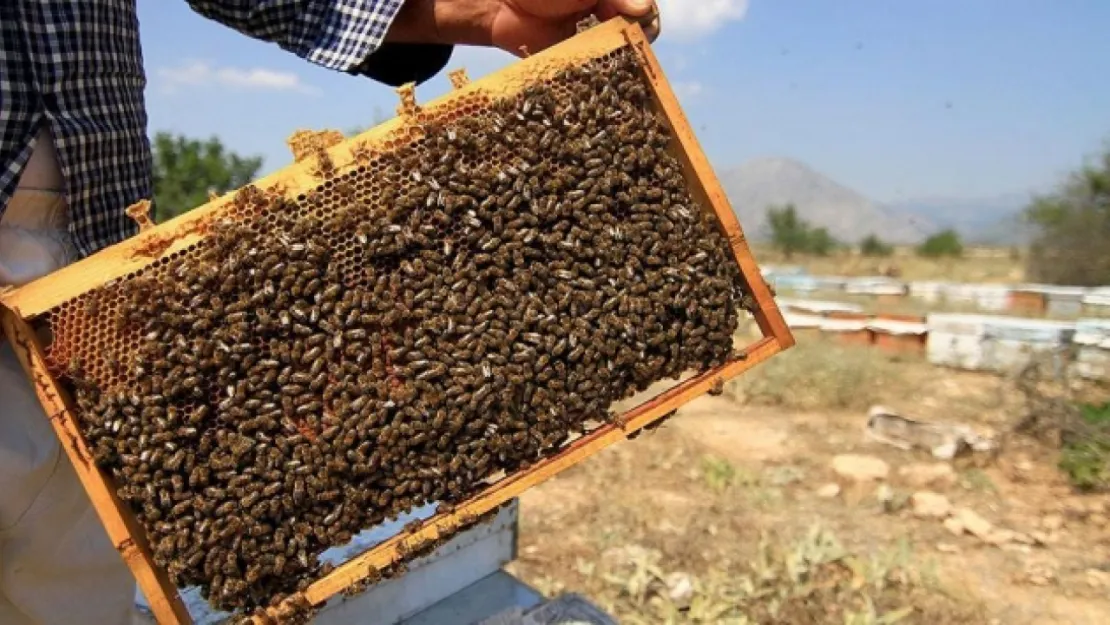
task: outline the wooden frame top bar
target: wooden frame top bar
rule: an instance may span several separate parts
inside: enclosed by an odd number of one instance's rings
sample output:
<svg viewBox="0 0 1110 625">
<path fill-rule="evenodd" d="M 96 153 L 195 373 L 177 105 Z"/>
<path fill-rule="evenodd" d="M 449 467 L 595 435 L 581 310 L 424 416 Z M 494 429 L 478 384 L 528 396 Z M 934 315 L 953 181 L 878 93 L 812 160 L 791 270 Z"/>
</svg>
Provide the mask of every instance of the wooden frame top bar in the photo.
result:
<svg viewBox="0 0 1110 625">
<path fill-rule="evenodd" d="M 17 310 L 24 319 L 34 318 L 76 297 L 119 278 L 135 273 L 161 258 L 187 248 L 202 240 L 208 223 L 221 215 L 221 209 L 234 201 L 235 192 L 229 192 L 197 208 L 40 279 L 0 296 L 0 304 Z M 514 96 L 535 80 L 551 77 L 579 60 L 591 59 L 625 45 L 628 23 L 618 18 L 540 53 L 531 56 L 480 80 L 465 82 L 451 92 L 421 106 L 421 111 L 430 112 L 450 104 L 467 95 L 480 93 L 495 97 Z M 359 163 L 353 148 L 375 152 L 384 150 L 386 141 L 400 137 L 420 118 L 397 117 L 325 149 L 337 173 L 342 174 Z M 315 171 L 316 158 L 306 158 L 258 180 L 252 186 L 292 198 L 319 185 L 322 181 Z"/>
</svg>

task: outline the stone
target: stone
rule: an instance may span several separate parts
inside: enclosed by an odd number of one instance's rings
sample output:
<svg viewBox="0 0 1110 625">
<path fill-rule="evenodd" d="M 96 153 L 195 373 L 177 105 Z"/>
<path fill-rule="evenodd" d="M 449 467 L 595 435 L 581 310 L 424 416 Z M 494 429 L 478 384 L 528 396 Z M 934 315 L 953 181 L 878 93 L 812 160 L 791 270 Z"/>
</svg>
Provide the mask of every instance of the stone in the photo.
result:
<svg viewBox="0 0 1110 625">
<path fill-rule="evenodd" d="M 694 587 L 690 575 L 682 572 L 675 572 L 667 575 L 664 581 L 667 587 L 667 596 L 675 606 L 681 610 L 687 609 L 690 605 L 694 594 Z"/>
<path fill-rule="evenodd" d="M 1064 516 L 1057 514 L 1049 514 L 1042 518 L 1040 524 L 1041 528 L 1049 532 L 1057 531 L 1064 527 L 1065 523 Z"/>
<path fill-rule="evenodd" d="M 1014 542 L 1017 533 L 1007 529 L 995 528 L 987 533 L 985 537 L 980 537 L 986 542 L 995 546 L 1002 546 Z"/>
<path fill-rule="evenodd" d="M 992 524 L 973 511 L 967 508 L 959 508 L 954 510 L 952 517 L 958 519 L 961 525 L 965 531 L 983 540 L 988 540 L 994 528 Z"/>
<path fill-rule="evenodd" d="M 888 484 L 882 482 L 876 490 L 876 498 L 882 511 L 889 514 L 895 513 L 905 508 L 909 501 L 909 497 L 906 493 L 897 491 Z"/>
<path fill-rule="evenodd" d="M 1037 586 L 1048 586 L 1052 581 L 1053 577 L 1047 574 L 1034 572 L 1028 575 L 1027 580 L 1030 584 Z"/>
<path fill-rule="evenodd" d="M 836 455 L 832 460 L 832 469 L 839 477 L 859 482 L 874 481 L 886 479 L 890 471 L 889 465 L 884 461 L 873 456 L 853 454 Z"/>
<path fill-rule="evenodd" d="M 1053 566 L 1045 562 L 1040 562 L 1030 561 L 1025 563 L 1025 572 L 1024 570 L 1025 581 L 1032 585 L 1045 586 L 1055 581 L 1056 577 L 1056 572 Z"/>
<path fill-rule="evenodd" d="M 955 485 L 959 478 L 951 465 L 945 462 L 936 463 L 913 463 L 902 467 L 897 471 L 903 481 L 910 486 L 917 488 L 947 488 Z"/>
<path fill-rule="evenodd" d="M 958 536 L 963 534 L 965 530 L 963 523 L 956 517 L 950 516 L 944 520 L 943 524 L 946 529 L 951 533 Z"/>
<path fill-rule="evenodd" d="M 913 494 L 910 499 L 910 504 L 912 512 L 916 517 L 925 518 L 944 519 L 950 515 L 952 508 L 951 504 L 946 496 L 930 491 L 920 491 Z"/>
<path fill-rule="evenodd" d="M 1087 569 L 1085 573 L 1088 585 L 1093 588 L 1103 589 L 1110 588 L 1110 572 L 1091 568 L 1093 569 Z"/>
<path fill-rule="evenodd" d="M 820 487 L 816 492 L 817 496 L 824 499 L 831 499 L 837 497 L 841 491 L 841 487 L 835 483 L 829 483 Z"/>
<path fill-rule="evenodd" d="M 938 543 L 936 546 L 937 550 L 943 553 L 948 553 L 950 554 L 959 553 L 960 550 L 958 546 L 950 543 Z"/>
<path fill-rule="evenodd" d="M 895 498 L 895 492 L 889 485 L 884 483 L 879 486 L 876 490 L 876 498 L 880 505 L 884 510 L 891 511 Z"/>
<path fill-rule="evenodd" d="M 1089 513 L 1089 508 L 1085 501 L 1074 498 L 1066 500 L 1061 503 L 1061 509 L 1067 516 L 1080 519 L 1085 519 Z"/>
<path fill-rule="evenodd" d="M 1039 530 L 1031 531 L 1029 535 L 1036 545 L 1047 545 L 1055 543 L 1059 540 L 1059 535 L 1054 532 L 1047 532 Z"/>
</svg>

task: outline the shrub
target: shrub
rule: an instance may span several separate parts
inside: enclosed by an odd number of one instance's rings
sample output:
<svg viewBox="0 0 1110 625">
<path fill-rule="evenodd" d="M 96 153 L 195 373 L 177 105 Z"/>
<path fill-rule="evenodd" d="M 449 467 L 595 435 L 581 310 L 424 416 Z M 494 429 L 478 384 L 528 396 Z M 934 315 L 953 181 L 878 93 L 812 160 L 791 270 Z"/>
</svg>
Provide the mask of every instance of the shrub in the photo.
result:
<svg viewBox="0 0 1110 625">
<path fill-rule="evenodd" d="M 892 255 L 894 250 L 892 246 L 886 243 L 874 234 L 870 234 L 861 241 L 859 248 L 861 255 L 871 257 L 887 257 Z"/>
<path fill-rule="evenodd" d="M 963 245 L 959 235 L 955 230 L 949 229 L 933 235 L 926 239 L 917 249 L 918 255 L 932 258 L 949 257 L 958 257 L 963 255 Z"/>
</svg>

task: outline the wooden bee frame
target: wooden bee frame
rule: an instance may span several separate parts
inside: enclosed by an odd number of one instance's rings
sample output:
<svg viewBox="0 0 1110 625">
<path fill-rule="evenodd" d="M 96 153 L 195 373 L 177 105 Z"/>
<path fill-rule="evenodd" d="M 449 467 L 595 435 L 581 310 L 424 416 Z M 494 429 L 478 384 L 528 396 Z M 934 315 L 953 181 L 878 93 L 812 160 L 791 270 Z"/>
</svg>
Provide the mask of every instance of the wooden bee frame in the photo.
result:
<svg viewBox="0 0 1110 625">
<path fill-rule="evenodd" d="M 703 207 L 711 207 L 729 244 L 755 303 L 753 315 L 764 337 L 740 352 L 731 362 L 685 381 L 624 414 L 619 425 L 607 425 L 583 436 L 548 459 L 503 479 L 451 511 L 438 514 L 415 529 L 400 534 L 339 566 L 333 572 L 311 584 L 298 598 L 314 607 L 399 561 L 413 549 L 451 533 L 456 528 L 491 511 L 534 486 L 652 424 L 684 404 L 793 345 L 794 340 L 758 268 L 739 223 L 639 25 L 622 17 L 584 30 L 570 40 L 529 57 L 480 81 L 457 80 L 453 92 L 420 108 L 414 115 L 450 106 L 469 95 L 508 96 L 521 92 L 529 83 L 618 50 L 630 48 L 635 53 L 660 115 L 674 133 L 673 149 L 690 184 L 690 192 Z M 158 226 L 144 229 L 136 236 L 37 281 L 6 293 L 0 300 L 3 329 L 34 384 L 36 392 L 109 535 L 136 578 L 159 623 L 181 625 L 193 622 L 169 576 L 155 564 L 144 532 L 131 510 L 118 499 L 112 479 L 96 467 L 78 425 L 71 399 L 52 375 L 45 346 L 50 344 L 34 331 L 36 321 L 57 307 L 114 280 L 124 278 L 164 258 L 192 247 L 204 238 L 208 224 L 235 200 L 230 192 L 186 214 Z M 397 144 L 398 137 L 413 138 L 414 119 L 396 118 L 348 140 L 321 144 L 317 159 L 302 159 L 254 184 L 265 193 L 291 197 L 320 185 L 326 175 L 315 161 L 328 159 L 331 173 L 357 167 L 368 151 Z M 257 623 L 270 622 L 278 614 L 254 617 Z"/>
</svg>

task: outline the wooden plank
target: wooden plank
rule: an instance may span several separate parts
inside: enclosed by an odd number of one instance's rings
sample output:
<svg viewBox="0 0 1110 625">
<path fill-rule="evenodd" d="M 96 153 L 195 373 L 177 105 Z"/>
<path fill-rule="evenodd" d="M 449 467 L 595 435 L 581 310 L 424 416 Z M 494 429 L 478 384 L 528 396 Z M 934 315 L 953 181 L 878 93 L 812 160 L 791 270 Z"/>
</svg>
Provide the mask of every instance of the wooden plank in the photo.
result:
<svg viewBox="0 0 1110 625">
<path fill-rule="evenodd" d="M 302 595 L 311 604 L 317 606 L 370 576 L 372 571 L 383 570 L 401 559 L 407 547 L 437 540 L 462 524 L 465 519 L 481 516 L 567 469 L 591 457 L 660 419 L 668 413 L 706 393 L 717 381 L 734 378 L 783 350 L 776 339 L 768 337 L 756 343 L 743 358 L 690 379 L 622 415 L 624 426 L 606 425 L 578 440 L 557 455 L 537 463 L 527 470 L 505 478 L 449 513 L 437 514 L 411 533 L 394 537 L 337 567 L 332 573 L 310 585 Z M 254 622 L 263 625 L 264 620 L 256 618 Z"/>
<path fill-rule="evenodd" d="M 76 423 L 72 407 L 66 395 L 47 372 L 44 355 L 31 327 L 9 309 L 0 308 L 3 328 L 18 358 L 31 379 L 37 395 L 64 449 L 105 528 L 110 539 L 135 577 L 159 623 L 173 625 L 190 625 L 192 620 L 176 589 L 165 572 L 155 564 L 143 530 L 128 507 L 119 500 L 109 477 L 99 470 L 93 462 L 91 453 Z"/>
<path fill-rule="evenodd" d="M 232 192 L 51 274 L 0 296 L 0 303 L 19 310 L 23 318 L 31 319 L 96 288 L 139 271 L 159 259 L 185 249 L 203 240 L 208 224 L 225 212 L 235 198 Z M 582 61 L 599 57 L 625 44 L 622 20 L 613 20 L 481 79 L 470 83 L 422 106 L 422 111 L 430 115 L 436 111 L 450 109 L 461 98 L 482 95 L 494 98 L 516 95 L 535 81 L 553 77 L 561 71 Z M 384 152 L 387 141 L 413 141 L 413 131 L 419 132 L 419 120 L 397 117 L 327 149 L 337 176 L 359 166 L 356 151 Z M 280 170 L 255 182 L 253 186 L 292 198 L 316 188 L 324 181 L 314 173 L 318 159 L 308 158 Z"/>
<path fill-rule="evenodd" d="M 626 42 L 637 52 L 644 67 L 646 77 L 652 86 L 657 103 L 670 125 L 678 144 L 677 155 L 684 166 L 687 180 L 691 182 L 691 189 L 704 205 L 712 207 L 728 241 L 751 293 L 758 305 L 755 318 L 765 336 L 773 336 L 784 349 L 794 345 L 794 339 L 758 267 L 751 249 L 724 190 L 697 139 L 643 31 L 638 24 L 628 22 L 623 29 Z"/>
</svg>

